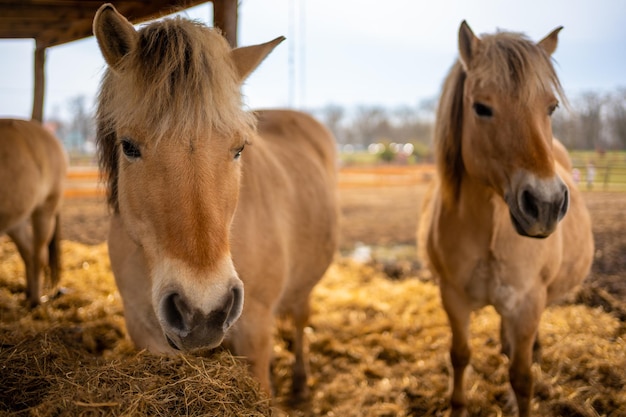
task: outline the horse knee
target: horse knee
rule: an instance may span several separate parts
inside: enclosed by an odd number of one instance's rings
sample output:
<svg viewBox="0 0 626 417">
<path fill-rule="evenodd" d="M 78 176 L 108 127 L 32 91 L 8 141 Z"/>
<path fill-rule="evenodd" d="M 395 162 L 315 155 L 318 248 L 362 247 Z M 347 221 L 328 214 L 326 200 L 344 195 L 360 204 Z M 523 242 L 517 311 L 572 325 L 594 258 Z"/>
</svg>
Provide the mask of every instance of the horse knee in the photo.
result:
<svg viewBox="0 0 626 417">
<path fill-rule="evenodd" d="M 533 345 L 533 350 L 532 354 L 533 362 L 539 364 L 541 363 L 542 349 L 541 342 L 540 344 L 539 336 L 537 336 Z"/>
<path fill-rule="evenodd" d="M 466 367 L 469 363 L 471 355 L 470 348 L 466 345 L 462 346 L 453 346 L 450 351 L 451 365 L 452 363 L 453 368 L 458 369 L 462 369 Z"/>
</svg>

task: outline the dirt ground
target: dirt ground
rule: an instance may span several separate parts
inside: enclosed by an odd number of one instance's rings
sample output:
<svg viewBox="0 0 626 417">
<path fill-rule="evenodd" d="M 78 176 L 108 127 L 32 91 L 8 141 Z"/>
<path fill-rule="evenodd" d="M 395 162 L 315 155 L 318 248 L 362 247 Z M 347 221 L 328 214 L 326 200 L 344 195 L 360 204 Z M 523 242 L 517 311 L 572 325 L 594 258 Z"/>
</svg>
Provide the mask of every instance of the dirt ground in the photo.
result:
<svg viewBox="0 0 626 417">
<path fill-rule="evenodd" d="M 343 255 L 348 254 L 361 244 L 373 247 L 374 261 L 378 261 L 390 276 L 397 278 L 401 275 L 413 272 L 419 267 L 415 255 L 416 228 L 419 209 L 425 189 L 424 184 L 382 187 L 349 187 L 340 189 L 341 224 L 340 249 Z M 596 253 L 591 273 L 579 295 L 586 303 L 612 309 L 626 301 L 626 193 L 593 191 L 584 194 L 592 216 Z M 87 244 L 97 244 L 105 241 L 108 227 L 108 209 L 102 197 L 65 199 L 62 214 L 62 234 L 64 239 Z M 617 314 L 626 314 L 623 310 Z M 402 250 L 392 250 L 398 247 Z"/>
</svg>

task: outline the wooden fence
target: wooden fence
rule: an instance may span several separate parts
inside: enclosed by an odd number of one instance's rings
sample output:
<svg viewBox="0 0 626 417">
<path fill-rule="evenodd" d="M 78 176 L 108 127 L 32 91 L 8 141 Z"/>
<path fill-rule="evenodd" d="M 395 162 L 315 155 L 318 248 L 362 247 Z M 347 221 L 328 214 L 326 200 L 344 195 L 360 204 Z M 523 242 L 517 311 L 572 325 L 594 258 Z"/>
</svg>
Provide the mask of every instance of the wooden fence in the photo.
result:
<svg viewBox="0 0 626 417">
<path fill-rule="evenodd" d="M 367 167 L 348 166 L 340 168 L 339 175 L 339 188 L 367 187 L 408 186 L 427 183 L 434 174 L 434 166 L 430 164 L 421 164 L 404 166 L 386 165 Z M 595 174 L 591 183 L 587 183 L 588 166 L 578 165 L 574 167 L 576 176 L 582 190 L 626 191 L 626 164 L 610 164 L 595 167 Z M 71 167 L 67 176 L 65 196 L 69 198 L 100 196 L 104 195 L 104 188 L 100 180 L 98 169 L 91 167 Z"/>
</svg>

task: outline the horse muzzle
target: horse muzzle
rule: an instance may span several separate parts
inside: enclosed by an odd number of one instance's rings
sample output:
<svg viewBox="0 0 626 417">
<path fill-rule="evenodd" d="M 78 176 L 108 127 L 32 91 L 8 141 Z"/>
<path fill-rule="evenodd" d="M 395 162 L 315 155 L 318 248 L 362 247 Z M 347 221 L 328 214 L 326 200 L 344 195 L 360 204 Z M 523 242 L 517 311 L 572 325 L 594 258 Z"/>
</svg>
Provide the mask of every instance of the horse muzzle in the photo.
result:
<svg viewBox="0 0 626 417">
<path fill-rule="evenodd" d="M 505 200 L 509 208 L 511 220 L 518 234 L 528 237 L 539 238 L 546 238 L 555 231 L 558 224 L 566 214 L 569 206 L 569 190 L 565 183 L 556 175 L 553 179 L 545 180 L 538 180 L 521 185 L 516 191 L 506 195 Z"/>
<path fill-rule="evenodd" d="M 224 297 L 220 305 L 208 312 L 192 307 L 188 299 L 180 293 L 172 292 L 163 297 L 159 309 L 161 325 L 165 336 L 169 345 L 176 350 L 185 351 L 200 349 L 211 349 L 220 345 L 230 327 L 234 324 L 241 314 L 243 307 L 243 285 L 238 281 Z"/>
</svg>

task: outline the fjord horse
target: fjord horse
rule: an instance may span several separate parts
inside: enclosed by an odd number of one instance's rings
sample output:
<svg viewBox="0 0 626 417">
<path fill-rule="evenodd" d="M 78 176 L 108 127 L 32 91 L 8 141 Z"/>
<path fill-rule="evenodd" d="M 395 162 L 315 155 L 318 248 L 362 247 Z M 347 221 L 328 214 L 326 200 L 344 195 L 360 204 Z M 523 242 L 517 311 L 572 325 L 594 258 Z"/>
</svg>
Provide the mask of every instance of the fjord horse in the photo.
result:
<svg viewBox="0 0 626 417">
<path fill-rule="evenodd" d="M 270 393 L 270 359 L 273 348 L 273 315 L 291 315 L 295 323 L 293 394 L 299 396 L 306 392 L 307 373 L 303 347 L 303 330 L 309 317 L 309 294 L 333 259 L 337 242 L 336 154 L 334 139 L 327 129 L 306 114 L 290 111 L 260 111 L 252 114 L 243 110 L 240 85 L 284 37 L 260 45 L 231 49 L 218 31 L 179 17 L 154 22 L 137 30 L 108 3 L 98 10 L 92 27 L 108 67 L 101 83 L 97 113 L 97 146 L 100 164 L 108 185 L 108 201 L 113 211 L 108 242 L 112 269 L 123 301 L 128 333 L 137 347 L 159 353 L 190 352 L 213 348 L 225 340 L 236 355 L 245 356 L 264 390 Z"/>
<path fill-rule="evenodd" d="M 557 45 L 558 28 L 539 43 L 534 43 L 521 34 L 502 32 L 477 38 L 465 21 L 460 26 L 458 41 L 460 58 L 453 66 L 445 81 L 437 112 L 435 128 L 436 178 L 424 202 L 418 233 L 418 245 L 427 255 L 426 262 L 439 281 L 442 301 L 452 329 L 451 359 L 453 370 L 451 416 L 467 416 L 463 379 L 470 357 L 468 339 L 470 312 L 486 305 L 493 305 L 501 317 L 501 340 L 503 351 L 510 359 L 509 376 L 520 416 L 529 416 L 533 390 L 532 364 L 534 346 L 539 357 L 537 333 L 541 315 L 546 306 L 580 283 L 589 272 L 593 254 L 593 240 L 588 210 L 570 175 L 571 165 L 565 148 L 553 137 L 550 116 L 557 106 L 562 90 L 550 58 Z"/>
<path fill-rule="evenodd" d="M 0 119 L 0 233 L 6 233 L 13 240 L 25 264 L 26 278 L 26 298 L 30 306 L 34 307 L 40 303 L 44 267 L 49 267 L 50 284 L 53 288 L 58 283 L 60 275 L 59 220 L 59 212 L 67 166 L 65 153 L 58 139 L 45 129 L 39 122 L 15 119 Z"/>
</svg>

